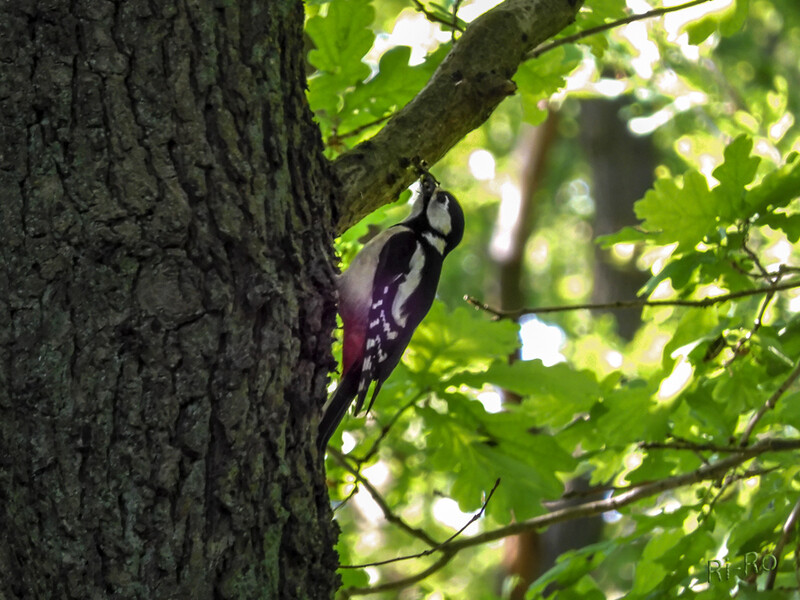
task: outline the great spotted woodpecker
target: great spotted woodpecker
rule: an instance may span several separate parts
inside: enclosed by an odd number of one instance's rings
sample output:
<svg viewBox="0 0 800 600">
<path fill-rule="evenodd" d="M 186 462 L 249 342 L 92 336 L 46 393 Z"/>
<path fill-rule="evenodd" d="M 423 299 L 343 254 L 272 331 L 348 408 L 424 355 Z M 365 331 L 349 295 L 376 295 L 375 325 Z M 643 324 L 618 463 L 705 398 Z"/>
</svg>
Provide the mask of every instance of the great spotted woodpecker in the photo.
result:
<svg viewBox="0 0 800 600">
<path fill-rule="evenodd" d="M 367 410 L 371 408 L 384 382 L 397 365 L 415 330 L 429 310 L 435 297 L 444 257 L 460 243 L 464 230 L 464 217 L 461 207 L 452 194 L 439 188 L 435 179 L 427 173 L 422 176 L 420 190 L 409 216 L 403 221 L 389 228 L 368 242 L 356 256 L 338 281 L 339 308 L 344 330 L 342 376 L 334 395 L 328 404 L 320 423 L 317 441 L 320 452 L 324 449 L 352 401 L 356 397 L 355 414 L 361 412 L 370 384 L 376 383 Z"/>
</svg>

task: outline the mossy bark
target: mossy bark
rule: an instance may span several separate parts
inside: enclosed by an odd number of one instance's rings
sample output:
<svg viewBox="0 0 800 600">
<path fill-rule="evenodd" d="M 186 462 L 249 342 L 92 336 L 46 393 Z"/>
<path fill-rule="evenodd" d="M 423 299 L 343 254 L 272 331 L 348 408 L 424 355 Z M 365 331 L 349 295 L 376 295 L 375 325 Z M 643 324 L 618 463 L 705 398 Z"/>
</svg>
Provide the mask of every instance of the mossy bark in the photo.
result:
<svg viewBox="0 0 800 600">
<path fill-rule="evenodd" d="M 151 1 L 45 0 L 38 2 L 4 2 L 0 8 L 0 492 L 0 598 L 272 598 L 289 600 L 331 598 L 335 584 L 334 532 L 310 418 L 324 398 L 334 320 L 332 235 L 335 190 L 303 95 L 302 4 L 295 0 L 207 0 Z"/>
</svg>

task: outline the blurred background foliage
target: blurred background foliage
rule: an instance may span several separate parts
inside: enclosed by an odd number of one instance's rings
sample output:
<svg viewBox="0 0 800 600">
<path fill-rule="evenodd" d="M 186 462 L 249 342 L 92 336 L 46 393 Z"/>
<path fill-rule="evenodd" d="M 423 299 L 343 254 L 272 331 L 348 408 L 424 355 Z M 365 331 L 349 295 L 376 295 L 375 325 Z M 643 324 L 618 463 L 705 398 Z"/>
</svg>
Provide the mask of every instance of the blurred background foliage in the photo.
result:
<svg viewBox="0 0 800 600">
<path fill-rule="evenodd" d="M 795 0 L 712 0 L 559 46 L 523 64 L 515 77 L 519 90 L 431 170 L 461 201 L 468 221 L 464 241 L 445 264 L 437 301 L 367 418 L 346 417 L 333 439 L 326 464 L 331 496 L 342 531 L 338 548 L 342 566 L 371 563 L 422 552 L 430 543 L 386 519 L 387 512 L 439 543 L 470 522 L 460 539 L 543 514 L 560 506 L 600 499 L 648 482 L 669 480 L 735 454 L 730 447 L 768 439 L 790 440 L 800 438 L 800 390 L 793 384 L 799 365 L 800 255 L 800 175 L 797 82 L 800 78 L 800 4 Z M 800 499 L 798 450 L 761 453 L 711 480 L 670 488 L 612 512 L 465 549 L 424 579 L 370 597 L 403 599 L 596 598 L 798 598 L 798 543 L 796 520 Z M 498 1 L 308 0 L 307 4 L 308 98 L 332 158 L 370 137 L 422 88 L 453 43 L 453 10 L 462 28 Z M 466 294 L 501 310 L 634 300 L 696 300 L 773 286 L 786 289 L 741 296 L 702 307 L 665 305 L 623 310 L 567 310 L 498 321 L 463 301 Z M 344 598 L 421 573 L 438 558 L 429 557 L 341 570 Z M 558 37 L 678 2 L 647 0 L 587 0 L 575 23 Z M 369 216 L 338 239 L 343 269 L 368 238 L 407 215 L 408 193 Z M 709 560 L 741 565 L 747 551 L 777 556 L 776 573 L 747 577 L 732 567 L 730 579 L 708 581 Z M 772 397 L 774 407 L 753 418 Z"/>
</svg>

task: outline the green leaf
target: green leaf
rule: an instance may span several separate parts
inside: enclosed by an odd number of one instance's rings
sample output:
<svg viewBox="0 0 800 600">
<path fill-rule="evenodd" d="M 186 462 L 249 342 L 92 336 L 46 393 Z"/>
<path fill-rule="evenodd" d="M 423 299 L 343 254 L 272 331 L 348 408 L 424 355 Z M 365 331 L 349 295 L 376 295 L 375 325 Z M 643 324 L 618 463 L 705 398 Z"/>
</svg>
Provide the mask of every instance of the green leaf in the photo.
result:
<svg viewBox="0 0 800 600">
<path fill-rule="evenodd" d="M 654 535 L 647 543 L 642 553 L 642 559 L 657 562 L 661 559 L 664 554 L 678 544 L 686 536 L 681 529 L 671 529 Z"/>
<path fill-rule="evenodd" d="M 578 371 L 563 363 L 550 366 L 545 366 L 541 360 L 519 361 L 509 365 L 506 361 L 495 361 L 485 372 L 464 374 L 454 379 L 451 384 L 466 384 L 479 390 L 485 382 L 527 397 L 522 406 L 526 412 L 537 416 L 537 426 L 547 425 L 561 427 L 570 421 L 576 413 L 588 411 L 601 395 L 600 386 L 592 372 L 588 371 Z"/>
<path fill-rule="evenodd" d="M 560 587 L 568 589 L 575 582 L 580 580 L 587 574 L 600 565 L 614 548 L 614 542 L 609 540 L 588 545 L 576 550 L 569 550 L 561 554 L 556 560 L 556 564 L 538 578 L 529 588 L 526 594 L 526 599 L 542 598 L 546 588 L 552 583 L 558 583 Z"/>
<path fill-rule="evenodd" d="M 785 206 L 792 200 L 800 195 L 800 161 L 797 153 L 793 153 L 788 156 L 784 166 L 770 173 L 764 177 L 760 184 L 752 188 L 747 194 L 746 201 L 751 213 L 763 214 L 769 207 L 776 208 Z"/>
<path fill-rule="evenodd" d="M 747 17 L 749 9 L 749 0 L 735 0 L 733 4 L 723 10 L 713 12 L 698 21 L 693 21 L 685 28 L 689 35 L 689 43 L 696 45 L 701 43 L 718 30 L 723 36 L 730 36 L 739 31 L 742 27 Z"/>
<path fill-rule="evenodd" d="M 734 0 L 734 7 L 733 11 L 728 11 L 720 22 L 720 30 L 723 36 L 730 36 L 740 31 L 748 15 L 749 9 L 749 0 Z"/>
<path fill-rule="evenodd" d="M 657 241 L 661 243 L 669 243 L 677 241 L 682 249 L 689 249 L 702 240 L 715 226 L 719 213 L 719 208 L 714 197 L 709 190 L 704 176 L 695 170 L 690 170 L 682 177 L 682 186 L 672 179 L 663 178 L 656 181 L 652 189 L 647 192 L 644 198 L 635 204 L 635 210 L 637 217 L 644 221 L 642 227 L 647 231 L 658 232 Z"/>
<path fill-rule="evenodd" d="M 727 410 L 727 405 L 720 406 L 711 396 L 710 388 L 714 388 L 712 383 L 702 385 L 695 389 L 683 393 L 682 398 L 690 409 L 690 414 L 696 419 L 696 427 L 699 432 L 707 433 L 714 437 L 725 439 L 730 436 L 738 419 L 739 413 Z"/>
<path fill-rule="evenodd" d="M 559 47 L 554 50 L 546 53 L 535 59 L 522 63 L 514 77 L 523 105 L 524 120 L 534 125 L 541 123 L 547 115 L 547 110 L 540 105 L 545 100 L 551 96 L 565 85 L 567 75 L 579 65 L 581 56 L 579 52 L 574 49 L 568 50 L 564 47 Z"/>
<path fill-rule="evenodd" d="M 600 416 L 597 421 L 597 427 L 606 434 L 607 444 L 626 444 L 642 440 L 659 439 L 665 434 L 666 422 L 658 410 L 659 406 L 653 398 L 653 389 L 649 386 L 640 381 L 635 381 L 630 384 L 614 391 L 605 398 L 603 404 L 607 412 Z M 636 427 L 630 427 L 632 415 L 635 415 Z"/>
<path fill-rule="evenodd" d="M 508 522 L 512 517 L 527 518 L 545 512 L 540 500 L 557 498 L 563 492 L 563 485 L 555 473 L 574 471 L 577 461 L 550 436 L 530 433 L 535 421 L 534 417 L 515 412 L 515 407 L 509 407 L 510 411 L 496 414 L 487 413 L 479 402 L 467 399 L 459 394 L 447 394 L 448 409 L 445 415 L 429 407 L 418 407 L 418 412 L 426 420 L 425 429 L 428 433 L 425 444 L 426 451 L 431 453 L 427 463 L 430 467 L 456 475 L 450 493 L 464 511 L 478 510 L 482 501 L 482 495 L 489 490 L 497 478 L 502 479 L 488 512 L 503 522 Z"/>
<path fill-rule="evenodd" d="M 636 484 L 649 481 L 654 481 L 662 478 L 666 478 L 673 474 L 679 461 L 674 457 L 668 456 L 664 451 L 655 451 L 646 455 L 639 466 L 625 475 L 626 481 L 631 484 Z"/>
<path fill-rule="evenodd" d="M 437 301 L 416 331 L 404 358 L 410 369 L 425 374 L 431 385 L 435 385 L 441 380 L 459 371 L 473 371 L 483 369 L 497 357 L 510 355 L 519 345 L 518 326 L 510 321 L 492 322 L 473 308 L 460 307 L 449 313 L 443 303 Z"/>
<path fill-rule="evenodd" d="M 665 267 L 650 279 L 640 291 L 640 295 L 649 297 L 661 282 L 667 279 L 672 280 L 672 287 L 677 290 L 683 290 L 687 285 L 698 268 L 703 265 L 717 264 L 719 258 L 711 252 L 692 252 L 680 257 L 669 261 Z"/>
<path fill-rule="evenodd" d="M 404 46 L 394 47 L 383 54 L 380 60 L 377 74 L 364 83 L 357 84 L 354 90 L 346 95 L 341 127 L 343 131 L 354 129 L 359 125 L 387 115 L 404 106 L 424 87 L 435 69 L 451 49 L 445 44 L 428 56 L 423 64 L 410 67 L 411 48 Z"/>
<path fill-rule="evenodd" d="M 724 162 L 714 170 L 713 175 L 720 183 L 714 190 L 720 210 L 720 216 L 729 223 L 748 218 L 745 201 L 745 186 L 753 180 L 760 162 L 760 158 L 751 156 L 753 144 L 752 139 L 745 135 L 741 135 L 728 145 L 724 152 Z"/>
<path fill-rule="evenodd" d="M 647 241 L 653 238 L 652 233 L 645 232 L 630 226 L 626 226 L 617 232 L 611 234 L 598 236 L 595 241 L 603 248 L 610 248 L 616 244 L 621 243 L 631 243 Z"/>
<path fill-rule="evenodd" d="M 786 498 L 773 494 L 765 494 L 760 497 L 765 505 L 760 511 L 754 507 L 750 507 L 749 514 L 733 525 L 727 547 L 736 554 L 743 554 L 748 551 L 759 549 L 762 544 L 771 544 L 782 523 L 790 507 Z"/>
<path fill-rule="evenodd" d="M 800 239 L 800 213 L 790 214 L 782 212 L 767 212 L 758 218 L 755 222 L 758 225 L 763 225 L 768 226 L 775 230 L 779 230 L 783 232 L 791 243 L 796 244 Z"/>
<path fill-rule="evenodd" d="M 316 15 L 306 23 L 306 31 L 317 47 L 309 52 L 309 62 L 319 70 L 334 73 L 369 73 L 369 68 L 360 61 L 371 47 L 375 36 L 369 28 L 373 21 L 375 14 L 369 0 L 335 0 L 328 5 L 327 16 Z"/>
<path fill-rule="evenodd" d="M 608 22 L 617 20 L 626 16 L 626 5 L 625 0 L 594 0 L 590 3 L 586 2 L 578 13 L 574 24 L 561 32 L 556 39 L 566 37 L 601 25 Z M 602 58 L 609 45 L 608 37 L 604 35 L 596 35 L 580 39 L 579 44 L 588 46 L 596 57 Z"/>
<path fill-rule="evenodd" d="M 360 587 L 369 584 L 369 577 L 367 573 L 364 569 L 340 569 L 339 574 L 342 579 L 342 583 L 343 587 Z M 336 545 L 336 550 L 339 556 L 339 564 L 352 564 L 359 561 L 354 560 L 353 549 L 342 537 Z"/>
<path fill-rule="evenodd" d="M 640 560 L 635 564 L 635 574 L 631 594 L 636 595 L 643 595 L 659 587 L 663 590 L 662 581 L 668 573 L 661 565 L 650 561 Z"/>
<path fill-rule="evenodd" d="M 330 114 L 335 114 L 339 109 L 342 95 L 347 88 L 367 78 L 371 69 L 361 60 L 371 47 L 375 36 L 369 27 L 374 19 L 374 10 L 368 0 L 335 0 L 328 5 L 327 16 L 318 15 L 309 19 L 306 25 L 306 32 L 317 47 L 309 52 L 309 62 L 319 70 L 308 79 L 308 95 L 309 103 L 313 111 L 325 111 Z"/>
<path fill-rule="evenodd" d="M 690 23 L 686 28 L 688 35 L 689 44 L 698 45 L 704 41 L 717 30 L 718 24 L 712 19 L 708 18 L 703 20 Z"/>
<path fill-rule="evenodd" d="M 779 424 L 790 425 L 800 431 L 800 392 L 794 392 L 780 398 L 775 412 L 771 414 L 775 416 L 774 421 Z"/>
</svg>

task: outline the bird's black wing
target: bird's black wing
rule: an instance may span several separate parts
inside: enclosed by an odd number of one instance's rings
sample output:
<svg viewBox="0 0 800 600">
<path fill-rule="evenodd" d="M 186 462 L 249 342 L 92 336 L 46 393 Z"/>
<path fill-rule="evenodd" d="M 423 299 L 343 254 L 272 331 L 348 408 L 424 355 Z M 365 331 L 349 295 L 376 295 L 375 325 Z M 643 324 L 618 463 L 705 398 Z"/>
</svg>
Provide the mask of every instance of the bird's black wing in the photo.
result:
<svg viewBox="0 0 800 600">
<path fill-rule="evenodd" d="M 398 225 L 398 229 L 384 245 L 379 256 L 369 312 L 367 333 L 360 357 L 347 372 L 343 374 L 336 391 L 326 408 L 319 426 L 317 441 L 318 447 L 322 452 L 346 413 L 354 397 L 358 396 L 355 413 L 359 413 L 370 384 L 378 379 L 382 373 L 388 374 L 399 359 L 399 354 L 387 373 L 385 369 L 389 356 L 375 339 L 380 331 L 395 331 L 396 324 L 391 314 L 391 308 L 401 283 L 407 280 L 413 257 L 418 245 L 415 233 L 404 227 Z M 370 408 L 376 396 L 382 382 L 378 380 L 370 404 Z M 407 340 L 399 352 L 400 356 L 408 342 Z M 392 352 L 393 359 L 397 352 Z M 388 357 L 381 361 L 382 356 Z"/>
<path fill-rule="evenodd" d="M 358 385 L 355 415 L 360 412 L 369 387 L 374 380 L 376 384 L 367 411 L 371 407 L 383 381 L 395 367 L 410 339 L 402 311 L 394 311 L 397 299 L 402 305 L 418 285 L 424 270 L 425 253 L 414 231 L 403 228 L 386 243 L 380 255 L 373 287 L 372 301 L 369 312 L 363 357 Z"/>
</svg>

